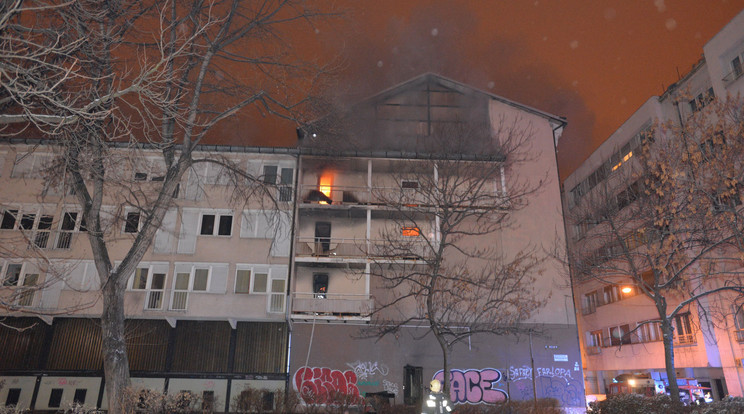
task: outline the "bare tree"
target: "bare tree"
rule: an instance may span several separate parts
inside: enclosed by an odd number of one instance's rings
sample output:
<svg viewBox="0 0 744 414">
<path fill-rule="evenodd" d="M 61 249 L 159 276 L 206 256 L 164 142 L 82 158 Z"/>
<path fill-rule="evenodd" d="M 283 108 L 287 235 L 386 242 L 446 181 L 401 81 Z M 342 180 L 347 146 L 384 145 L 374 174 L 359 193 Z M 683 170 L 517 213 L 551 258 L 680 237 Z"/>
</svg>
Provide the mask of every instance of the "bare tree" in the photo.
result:
<svg viewBox="0 0 744 414">
<path fill-rule="evenodd" d="M 375 190 L 375 197 L 391 211 L 387 227 L 382 229 L 374 244 L 372 274 L 379 284 L 370 327 L 361 333 L 367 337 L 380 337 L 397 332 L 406 325 L 419 324 L 428 328 L 422 338 L 431 333 L 442 350 L 442 372 L 449 373 L 449 357 L 452 346 L 473 336 L 486 333 L 500 335 L 515 334 L 528 328 L 521 325 L 547 301 L 533 289 L 544 260 L 537 248 L 528 248 L 510 256 L 494 243 L 494 234 L 512 225 L 509 213 L 524 206 L 541 185 L 505 179 L 511 168 L 526 160 L 526 147 L 533 132 L 518 121 L 504 122 L 493 131 L 489 126 L 467 122 L 446 123 L 435 126 L 418 158 L 397 167 L 387 188 Z M 444 375 L 444 391 L 449 392 L 450 375 Z"/>
<path fill-rule="evenodd" d="M 186 172 L 198 163 L 216 163 L 234 184 L 236 197 L 273 198 L 262 180 L 226 158 L 202 157 L 194 151 L 221 123 L 251 106 L 261 112 L 297 120 L 307 108 L 310 87 L 319 85 L 317 76 L 324 71 L 298 58 L 286 34 L 303 28 L 313 30 L 312 23 L 325 14 L 301 0 L 255 1 L 217 0 L 121 2 L 77 1 L 64 2 L 15 0 L 0 6 L 0 122 L 3 134 L 40 133 L 53 140 L 58 156 L 46 173 L 52 184 L 62 186 L 64 195 L 70 190 L 81 207 L 100 282 L 103 307 L 101 319 L 105 381 L 111 412 L 121 412 L 121 391 L 130 383 L 124 331 L 124 294 L 127 280 L 150 246 L 168 208 L 175 204 L 174 195 Z M 109 250 L 113 242 L 102 205 L 112 202 L 138 211 L 138 231 L 122 261 L 115 267 Z M 162 175 L 157 182 L 138 182 L 130 167 L 142 162 L 142 144 L 161 154 Z"/>
<path fill-rule="evenodd" d="M 607 171 L 605 180 L 585 196 L 566 220 L 583 234 L 570 247 L 574 284 L 594 280 L 608 285 L 615 284 L 625 285 L 650 299 L 656 312 L 652 319 L 639 323 L 638 329 L 647 324 L 658 325 L 663 339 L 666 372 L 672 399 L 679 400 L 674 361 L 674 341 L 685 343 L 693 340 L 682 321 L 682 315 L 692 307 L 697 310 L 703 325 L 711 323 L 709 316 L 710 306 L 705 304 L 705 298 L 713 294 L 744 293 L 744 277 L 725 263 L 737 263 L 742 252 L 740 237 L 742 229 L 741 212 L 741 106 L 730 101 L 711 103 L 706 110 L 693 115 L 682 125 L 671 123 L 658 125 L 640 139 L 630 155 L 611 171 Z M 619 332 L 622 337 L 614 338 L 618 343 L 630 343 L 632 332 Z"/>
</svg>

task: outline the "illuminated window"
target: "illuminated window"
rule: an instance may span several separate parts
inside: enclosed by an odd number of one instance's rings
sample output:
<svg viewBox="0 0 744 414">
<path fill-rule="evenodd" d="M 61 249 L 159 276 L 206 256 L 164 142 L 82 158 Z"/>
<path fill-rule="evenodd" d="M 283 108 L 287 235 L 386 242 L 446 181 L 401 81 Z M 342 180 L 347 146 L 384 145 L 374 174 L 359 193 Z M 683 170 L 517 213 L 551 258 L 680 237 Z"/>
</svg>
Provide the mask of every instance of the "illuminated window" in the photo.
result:
<svg viewBox="0 0 744 414">
<path fill-rule="evenodd" d="M 331 174 L 325 173 L 320 177 L 319 182 L 319 188 L 318 188 L 321 193 L 327 197 L 331 198 L 331 195 L 333 178 Z M 320 201 L 320 204 L 328 204 L 328 201 Z"/>
<path fill-rule="evenodd" d="M 402 230 L 402 235 L 408 237 L 415 237 L 420 236 L 420 229 L 417 227 L 403 227 Z"/>
</svg>

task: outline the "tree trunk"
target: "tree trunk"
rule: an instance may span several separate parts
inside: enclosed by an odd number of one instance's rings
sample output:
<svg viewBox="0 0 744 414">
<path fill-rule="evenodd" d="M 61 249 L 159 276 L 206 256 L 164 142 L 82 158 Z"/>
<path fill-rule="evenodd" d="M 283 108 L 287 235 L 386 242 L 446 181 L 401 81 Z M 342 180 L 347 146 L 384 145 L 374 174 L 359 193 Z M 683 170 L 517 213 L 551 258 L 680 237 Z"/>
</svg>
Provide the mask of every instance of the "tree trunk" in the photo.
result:
<svg viewBox="0 0 744 414">
<path fill-rule="evenodd" d="M 123 412 L 122 404 L 123 390 L 130 385 L 130 377 L 125 335 L 124 290 L 119 288 L 112 274 L 108 283 L 103 286 L 103 311 L 101 316 L 102 348 L 104 367 L 104 378 L 108 400 L 108 413 L 118 414 Z"/>
<path fill-rule="evenodd" d="M 680 401 L 679 390 L 677 383 L 674 360 L 673 337 L 673 327 L 669 318 L 664 318 L 661 323 L 661 327 L 663 336 L 663 341 L 665 357 L 665 365 L 669 386 L 670 395 L 673 401 Z"/>
<path fill-rule="evenodd" d="M 450 374 L 448 356 L 448 348 L 446 342 L 437 335 L 436 336 L 442 351 L 443 361 L 443 373 L 442 392 L 446 397 L 449 401 L 450 392 L 449 394 L 450 386 Z"/>
</svg>

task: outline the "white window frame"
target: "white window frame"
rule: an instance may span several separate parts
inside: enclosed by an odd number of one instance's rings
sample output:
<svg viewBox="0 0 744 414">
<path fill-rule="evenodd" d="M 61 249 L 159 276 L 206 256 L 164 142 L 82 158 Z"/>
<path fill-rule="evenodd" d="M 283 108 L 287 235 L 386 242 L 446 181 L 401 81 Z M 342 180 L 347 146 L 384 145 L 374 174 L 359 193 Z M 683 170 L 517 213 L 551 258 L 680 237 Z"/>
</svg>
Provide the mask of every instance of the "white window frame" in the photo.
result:
<svg viewBox="0 0 744 414">
<path fill-rule="evenodd" d="M 44 274 L 38 267 L 36 273 L 29 273 L 29 264 L 25 262 L 13 260 L 6 260 L 4 261 L 0 261 L 0 288 L 12 289 L 16 291 L 28 290 L 31 294 L 31 298 L 30 303 L 26 304 L 20 303 L 24 298 L 23 292 L 20 293 L 16 299 L 16 305 L 24 307 L 32 307 L 36 306 L 36 300 L 35 287 L 41 283 Z M 21 265 L 20 271 L 17 279 L 14 284 L 6 285 L 6 272 L 11 265 Z M 25 286 L 27 275 L 38 275 L 34 285 L 29 286 Z"/>
<path fill-rule="evenodd" d="M 235 219 L 235 213 L 231 210 L 204 210 L 200 212 L 198 221 L 196 231 L 197 236 L 208 236 L 217 237 L 228 238 L 232 237 L 236 220 Z M 205 215 L 211 215 L 215 217 L 214 226 L 212 230 L 212 234 L 202 234 L 202 228 L 203 220 Z M 230 235 L 220 235 L 219 233 L 220 223 L 223 216 L 230 216 L 231 218 Z"/>
<path fill-rule="evenodd" d="M 294 198 L 294 182 L 297 172 L 294 164 L 290 164 L 286 162 L 266 162 L 261 164 L 260 175 L 260 181 L 265 184 L 277 186 L 276 200 L 282 202 L 292 202 Z M 276 167 L 275 179 L 273 181 L 267 180 L 267 176 L 265 172 L 266 167 Z M 283 170 L 289 169 L 293 171 L 290 178 L 289 176 L 289 183 L 282 183 Z M 283 196 L 283 191 L 290 196 L 286 200 L 282 200 Z"/>
<path fill-rule="evenodd" d="M 212 281 L 213 269 L 213 264 L 176 263 L 173 273 L 171 288 L 172 292 L 169 305 L 169 310 L 180 311 L 187 311 L 189 299 L 191 293 L 209 293 Z M 207 281 L 205 290 L 194 290 L 195 274 L 197 269 L 208 269 Z M 178 275 L 186 272 L 179 271 L 179 266 L 190 266 L 189 271 L 189 279 L 187 289 L 177 289 L 176 284 L 178 279 Z M 177 309 L 173 307 L 177 297 L 185 295 L 183 309 L 179 308 Z"/>
<path fill-rule="evenodd" d="M 256 267 L 252 272 L 250 284 L 250 294 L 267 295 L 270 293 L 270 287 L 272 278 L 271 275 L 271 269 L 263 267 Z M 266 274 L 266 291 L 256 291 L 255 288 L 256 274 Z"/>
<path fill-rule="evenodd" d="M 140 182 L 155 181 L 163 181 L 167 171 L 164 160 L 161 157 L 151 156 L 140 158 L 138 165 L 132 165 L 132 181 Z M 144 179 L 137 179 L 137 174 L 144 174 Z M 162 175 L 158 174 L 162 172 Z"/>
</svg>

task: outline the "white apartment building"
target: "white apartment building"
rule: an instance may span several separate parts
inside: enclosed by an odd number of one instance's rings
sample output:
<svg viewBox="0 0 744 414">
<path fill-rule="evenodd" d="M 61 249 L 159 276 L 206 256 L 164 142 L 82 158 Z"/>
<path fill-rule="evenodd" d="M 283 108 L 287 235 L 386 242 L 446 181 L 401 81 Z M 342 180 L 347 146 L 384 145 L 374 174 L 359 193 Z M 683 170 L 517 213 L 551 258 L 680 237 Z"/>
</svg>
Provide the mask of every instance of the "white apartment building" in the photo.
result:
<svg viewBox="0 0 744 414">
<path fill-rule="evenodd" d="M 633 185 L 632 170 L 642 143 L 654 124 L 671 121 L 676 123 L 685 122 L 694 112 L 703 110 L 712 98 L 724 99 L 741 95 L 744 91 L 742 64 L 744 49 L 744 11 L 738 15 L 704 46 L 702 59 L 683 78 L 668 88 L 662 96 L 652 96 L 574 172 L 563 183 L 564 208 L 568 216 L 582 207 L 593 194 L 608 188 L 618 189 L 614 195 L 621 206 L 632 202 L 622 188 Z M 575 283 L 574 288 L 587 394 L 604 394 L 615 377 L 622 373 L 649 374 L 655 379 L 665 380 L 663 347 L 658 324 L 648 324 L 636 330 L 638 324 L 654 318 L 655 309 L 648 298 L 633 291 L 624 294 L 621 289 L 630 281 L 608 275 L 603 281 L 593 280 Z M 734 308 L 723 326 L 710 326 L 699 319 L 696 308 L 675 318 L 675 364 L 678 378 L 696 378 L 702 386 L 710 387 L 714 399 L 728 395 L 744 395 L 741 360 L 744 355 L 744 337 L 739 329 L 743 326 L 733 319 Z M 594 225 L 589 221 L 575 221 L 568 223 L 567 236 L 574 251 L 586 250 Z M 656 134 L 655 139 L 664 139 L 663 134 Z M 673 297 L 670 306 L 675 304 Z"/>
</svg>

